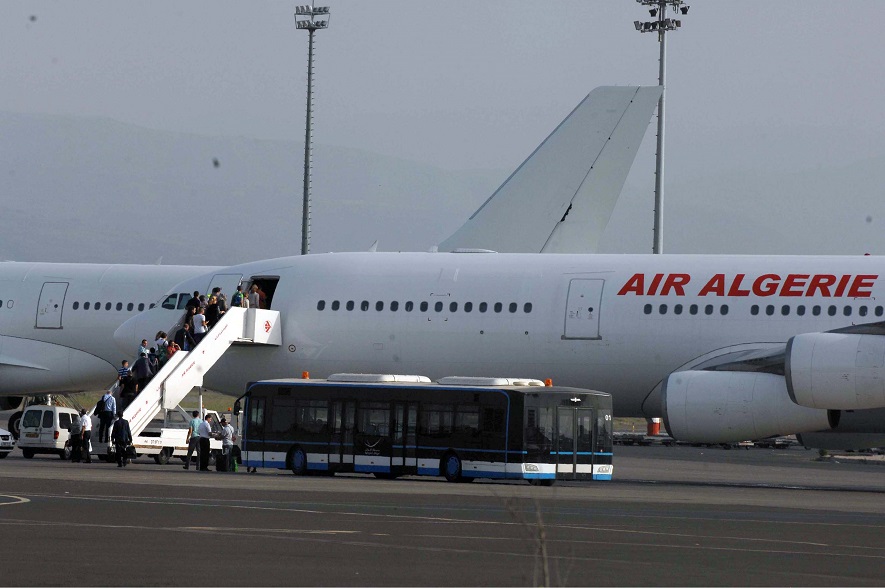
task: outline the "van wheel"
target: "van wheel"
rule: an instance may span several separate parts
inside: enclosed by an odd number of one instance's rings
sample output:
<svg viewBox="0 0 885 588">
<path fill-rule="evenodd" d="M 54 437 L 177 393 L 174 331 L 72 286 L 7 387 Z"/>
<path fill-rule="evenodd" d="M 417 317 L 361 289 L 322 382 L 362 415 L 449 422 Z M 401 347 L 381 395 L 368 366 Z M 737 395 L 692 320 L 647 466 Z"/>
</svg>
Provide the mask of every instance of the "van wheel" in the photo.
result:
<svg viewBox="0 0 885 588">
<path fill-rule="evenodd" d="M 30 459 L 34 457 L 35 453 L 36 452 L 32 449 L 28 448 L 22 448 L 23 457 L 27 458 L 25 459 Z"/>
<path fill-rule="evenodd" d="M 457 482 L 461 481 L 462 465 L 460 458 L 455 453 L 448 453 L 442 458 L 440 469 L 448 482 Z"/>
<path fill-rule="evenodd" d="M 164 447 L 159 453 L 154 456 L 155 462 L 159 465 L 164 465 L 168 464 L 170 457 L 172 453 L 173 449 Z"/>
<path fill-rule="evenodd" d="M 2 459 L 6 457 L 11 452 L 3 451 L 5 452 L 0 452 L 0 459 Z"/>
<path fill-rule="evenodd" d="M 72 456 L 72 448 L 67 444 L 63 449 L 59 451 L 59 457 L 63 460 L 70 460 Z"/>
<path fill-rule="evenodd" d="M 300 447 L 296 447 L 291 450 L 289 457 L 289 466 L 294 475 L 305 475 L 307 472 L 307 458 L 304 450 Z"/>
<path fill-rule="evenodd" d="M 10 416 L 8 423 L 8 427 L 15 440 L 18 440 L 20 436 L 20 427 L 21 423 L 22 411 L 17 411 Z"/>
</svg>

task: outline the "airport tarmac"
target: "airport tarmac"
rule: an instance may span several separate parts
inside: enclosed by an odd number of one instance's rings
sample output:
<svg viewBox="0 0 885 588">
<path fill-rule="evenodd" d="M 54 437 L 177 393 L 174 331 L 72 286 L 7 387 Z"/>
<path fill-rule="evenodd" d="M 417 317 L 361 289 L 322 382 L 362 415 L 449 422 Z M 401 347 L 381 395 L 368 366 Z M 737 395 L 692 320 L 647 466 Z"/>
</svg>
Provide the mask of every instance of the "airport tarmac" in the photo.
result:
<svg viewBox="0 0 885 588">
<path fill-rule="evenodd" d="M 0 462 L 0 541 L 7 551 L 0 585 L 224 584 L 241 585 L 882 585 L 885 580 L 885 465 L 813 461 L 817 453 L 799 449 L 730 451 L 684 447 L 617 447 L 614 482 L 559 483 L 548 489 L 520 483 L 480 482 L 453 485 L 437 479 L 415 478 L 385 481 L 363 476 L 299 477 L 276 471 L 231 474 L 184 471 L 177 461 L 161 467 L 144 458 L 124 469 L 106 463 L 73 464 L 48 456 L 25 460 L 18 451 Z"/>
</svg>

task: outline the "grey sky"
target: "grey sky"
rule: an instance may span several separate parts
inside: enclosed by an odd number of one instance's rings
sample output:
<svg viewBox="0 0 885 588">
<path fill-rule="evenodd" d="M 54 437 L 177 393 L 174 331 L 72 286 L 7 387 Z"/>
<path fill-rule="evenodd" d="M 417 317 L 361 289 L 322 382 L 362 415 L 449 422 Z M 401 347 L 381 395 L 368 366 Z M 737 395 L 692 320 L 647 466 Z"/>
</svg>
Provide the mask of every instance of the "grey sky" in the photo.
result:
<svg viewBox="0 0 885 588">
<path fill-rule="evenodd" d="M 316 142 L 357 148 L 453 169 L 513 169 L 593 86 L 657 83 L 657 43 L 654 35 L 636 33 L 631 21 L 648 19 L 647 11 L 632 0 L 607 1 L 565 0 L 554 2 L 510 0 L 459 1 L 331 0 L 331 28 L 317 35 Z M 294 3 L 274 0 L 100 1 L 4 0 L 0 11 L 0 111 L 101 116 L 158 130 L 298 141 L 303 137 L 307 35 L 294 27 Z M 838 3 L 812 0 L 717 2 L 698 0 L 683 19 L 683 29 L 669 36 L 668 85 L 668 186 L 686 186 L 717 173 L 814 170 L 823 166 L 846 165 L 885 154 L 885 126 L 882 23 L 885 3 L 875 0 Z M 654 134 L 652 126 L 628 185 L 650 200 Z M 668 198 L 678 207 L 679 191 L 668 190 Z M 862 196 L 882 201 L 878 193 Z"/>
</svg>

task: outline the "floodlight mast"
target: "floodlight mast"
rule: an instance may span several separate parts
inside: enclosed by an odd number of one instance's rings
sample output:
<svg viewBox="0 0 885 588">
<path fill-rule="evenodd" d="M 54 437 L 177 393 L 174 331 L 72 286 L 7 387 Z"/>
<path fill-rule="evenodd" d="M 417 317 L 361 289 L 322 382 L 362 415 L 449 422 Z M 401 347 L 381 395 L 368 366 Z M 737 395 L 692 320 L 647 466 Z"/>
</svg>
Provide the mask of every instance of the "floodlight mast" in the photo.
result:
<svg viewBox="0 0 885 588">
<path fill-rule="evenodd" d="M 304 164 L 301 255 L 309 254 L 310 240 L 311 190 L 312 152 L 312 120 L 313 78 L 314 34 L 316 30 L 328 28 L 330 11 L 329 6 L 317 7 L 312 4 L 296 6 L 295 16 L 297 29 L 308 30 L 309 37 L 306 118 Z M 318 16 L 326 17 L 321 20 L 316 20 Z"/>
<path fill-rule="evenodd" d="M 653 236 L 653 254 L 663 253 L 663 217 L 664 195 L 664 150 L 666 71 L 666 33 L 681 28 L 681 20 L 667 18 L 666 13 L 668 6 L 672 7 L 675 13 L 679 12 L 683 15 L 688 14 L 689 6 L 682 0 L 635 0 L 640 4 L 649 7 L 649 12 L 652 17 L 657 17 L 657 20 L 645 22 L 634 21 L 635 29 L 641 33 L 652 32 L 657 32 L 660 46 L 659 67 L 659 84 L 662 89 L 658 107 L 657 145 L 656 158 L 654 219 Z"/>
</svg>

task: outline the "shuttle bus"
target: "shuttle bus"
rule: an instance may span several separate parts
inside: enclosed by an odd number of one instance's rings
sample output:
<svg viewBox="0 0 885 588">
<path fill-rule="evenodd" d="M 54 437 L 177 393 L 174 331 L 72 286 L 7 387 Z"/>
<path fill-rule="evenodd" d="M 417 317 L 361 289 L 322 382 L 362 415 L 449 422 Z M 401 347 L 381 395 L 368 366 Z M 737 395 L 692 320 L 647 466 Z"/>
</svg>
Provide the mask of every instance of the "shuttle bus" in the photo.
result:
<svg viewBox="0 0 885 588">
<path fill-rule="evenodd" d="M 431 383 L 427 377 L 365 374 L 334 374 L 326 380 L 293 379 L 250 382 L 235 411 L 244 410 L 241 435 L 242 462 L 249 468 L 291 469 L 294 474 L 350 472 L 370 473 L 380 478 L 394 478 L 404 475 L 444 476 L 450 482 L 471 481 L 475 478 L 524 479 L 536 485 L 551 485 L 556 480 L 610 480 L 612 476 L 612 404 L 611 395 L 586 389 L 546 386 L 538 380 L 450 377 Z"/>
</svg>

